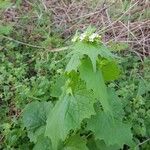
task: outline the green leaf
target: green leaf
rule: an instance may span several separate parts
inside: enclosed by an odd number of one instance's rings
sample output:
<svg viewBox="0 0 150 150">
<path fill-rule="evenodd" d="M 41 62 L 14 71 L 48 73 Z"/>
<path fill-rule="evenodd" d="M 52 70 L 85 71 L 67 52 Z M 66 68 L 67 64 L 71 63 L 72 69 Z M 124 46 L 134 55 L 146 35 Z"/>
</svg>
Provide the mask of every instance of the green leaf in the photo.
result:
<svg viewBox="0 0 150 150">
<path fill-rule="evenodd" d="M 31 142 L 37 143 L 35 142 L 37 142 L 37 138 L 42 135 L 44 134 L 45 130 L 45 125 L 41 125 L 43 126 L 39 126 L 36 130 L 32 131 L 34 130 L 27 130 L 28 132 L 28 136 Z"/>
<path fill-rule="evenodd" d="M 13 4 L 9 1 L 11 0 L 0 0 L 0 9 L 5 9 L 11 6 Z"/>
<path fill-rule="evenodd" d="M 70 69 L 67 69 L 68 72 L 74 70 L 76 70 L 79 64 L 79 58 L 81 59 L 85 55 L 87 55 L 90 59 L 92 63 L 94 71 L 96 71 L 96 63 L 98 56 L 100 56 L 107 59 L 113 59 L 117 57 L 111 53 L 108 49 L 107 47 L 102 44 L 91 43 L 93 44 L 86 42 L 75 42 L 73 46 L 72 47 L 73 51 L 69 54 L 74 56 L 71 56 L 74 58 L 71 58 L 69 64 L 69 68 L 68 66 L 66 67 Z M 74 61 L 75 63 L 75 64 L 74 66 L 73 63 Z M 72 67 L 71 68 L 71 64 L 73 65 Z"/>
<path fill-rule="evenodd" d="M 85 81 L 86 83 L 87 88 L 93 90 L 94 93 L 96 97 L 97 98 L 99 99 L 105 111 L 110 111 L 110 107 L 108 99 L 107 89 L 101 72 L 100 69 L 95 72 L 93 70 L 92 65 L 90 61 L 91 60 L 85 59 L 81 61 L 83 62 L 82 63 L 79 69 L 81 79 Z"/>
<path fill-rule="evenodd" d="M 68 142 L 64 148 L 63 150 L 88 150 L 87 146 L 86 145 L 86 140 L 82 138 L 78 135 L 76 135 L 71 137 L 70 137 Z"/>
<path fill-rule="evenodd" d="M 51 139 L 54 150 L 57 150 L 58 147 L 60 142 L 65 140 L 70 130 L 75 130 L 80 128 L 80 125 L 84 118 L 90 118 L 91 115 L 95 114 L 94 108 L 93 107 L 93 103 L 96 101 L 93 99 L 93 95 L 89 92 L 85 91 L 81 90 L 83 91 L 79 91 L 75 92 L 75 95 L 68 95 L 61 97 L 61 98 L 56 104 L 52 111 L 49 115 L 48 117 L 45 135 L 49 137 Z"/>
<path fill-rule="evenodd" d="M 119 147 L 116 145 L 107 146 L 104 142 L 103 140 L 94 140 L 94 138 L 92 138 L 88 141 L 87 145 L 89 149 L 90 150 L 119 150 Z"/>
<path fill-rule="evenodd" d="M 118 79 L 118 78 L 120 74 L 120 70 L 116 62 L 114 61 L 103 60 L 105 61 L 104 63 L 102 59 L 100 66 L 100 67 L 102 71 L 103 76 L 105 81 L 110 81 Z"/>
<path fill-rule="evenodd" d="M 145 120 L 146 132 L 148 137 L 150 137 L 150 117 L 147 117 L 149 118 Z"/>
<path fill-rule="evenodd" d="M 6 35 L 10 34 L 10 33 L 12 30 L 12 26 L 8 25 L 6 26 L 0 25 L 0 35 L 4 35 L 2 34 Z"/>
<path fill-rule="evenodd" d="M 123 123 L 122 121 L 124 114 L 121 101 L 119 99 L 115 93 L 114 89 L 112 89 L 108 88 L 107 90 L 109 97 L 108 99 L 112 109 L 112 113 L 108 112 L 99 111 L 96 115 L 91 117 L 91 118 L 88 122 L 87 129 L 93 131 L 96 138 L 97 139 L 102 140 L 106 143 L 107 147 L 111 145 L 117 146 L 120 148 L 125 144 L 132 144 L 132 138 L 131 129 L 130 125 Z"/>
<path fill-rule="evenodd" d="M 122 148 L 124 144 L 126 144 L 130 145 L 132 141 L 132 136 L 130 128 L 131 128 L 130 125 L 126 124 L 121 121 L 114 118 L 109 114 L 104 112 L 100 112 L 96 114 L 98 115 L 92 116 L 91 120 L 88 121 L 87 129 L 88 129 L 94 132 L 95 137 L 100 140 L 104 140 L 104 141 L 108 146 L 113 145 L 118 145 L 120 149 L 121 148 Z"/>
<path fill-rule="evenodd" d="M 95 139 L 92 137 L 89 139 L 88 138 L 87 145 L 88 149 L 91 150 L 99 150 L 96 143 Z"/>
<path fill-rule="evenodd" d="M 66 72 L 71 72 L 73 70 L 77 71 L 77 69 L 80 63 L 80 57 L 77 55 L 73 55 L 70 60 L 69 63 L 68 63 L 66 68 Z"/>
<path fill-rule="evenodd" d="M 26 106 L 23 112 L 23 124 L 25 128 L 26 126 L 28 133 L 28 135 L 31 141 L 35 142 L 37 141 L 37 137 L 42 134 L 44 134 L 45 128 L 47 117 L 47 116 L 49 112 L 52 108 L 52 103 L 50 102 L 41 102 L 35 101 L 37 102 L 33 102 L 27 105 Z"/>
<path fill-rule="evenodd" d="M 37 140 L 37 141 L 34 147 L 33 146 L 33 150 L 52 150 L 52 147 L 50 141 L 48 137 L 40 136 Z"/>
<path fill-rule="evenodd" d="M 117 95 L 115 94 L 115 90 L 111 88 L 108 88 L 107 91 L 108 91 L 109 99 L 109 103 L 111 106 L 112 110 L 112 114 L 114 118 L 122 120 L 124 116 L 124 112 L 121 101 Z"/>
<path fill-rule="evenodd" d="M 98 148 L 98 150 L 119 150 L 119 147 L 117 145 L 113 145 L 107 146 L 103 140 L 96 140 L 96 144 Z"/>
<path fill-rule="evenodd" d="M 140 80 L 139 83 L 138 89 L 137 96 L 145 94 L 147 91 L 147 86 L 144 82 L 144 80 Z"/>
<path fill-rule="evenodd" d="M 50 91 L 50 95 L 53 97 L 59 97 L 62 93 L 62 86 L 64 86 L 65 82 L 65 78 L 62 74 L 61 76 L 59 76 L 55 79 L 52 80 L 55 82 L 51 87 Z"/>
</svg>

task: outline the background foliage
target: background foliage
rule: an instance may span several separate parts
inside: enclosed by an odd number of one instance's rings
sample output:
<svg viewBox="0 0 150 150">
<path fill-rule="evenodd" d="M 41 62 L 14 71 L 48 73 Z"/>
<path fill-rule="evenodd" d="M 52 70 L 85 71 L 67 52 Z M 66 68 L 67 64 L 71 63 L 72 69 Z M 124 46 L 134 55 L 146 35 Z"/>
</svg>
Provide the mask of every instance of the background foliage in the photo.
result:
<svg viewBox="0 0 150 150">
<path fill-rule="evenodd" d="M 99 16 L 95 11 L 91 12 L 97 3 L 90 5 L 92 1 L 87 2 L 81 1 L 76 2 L 76 8 L 72 1 L 62 1 L 56 4 L 53 0 L 46 4 L 41 1 L 28 1 L 20 0 L 14 1 L 4 0 L 0 0 L 0 87 L 0 148 L 5 150 L 14 149 L 42 149 L 44 144 L 46 148 L 51 146 L 50 141 L 41 133 L 44 133 L 47 116 L 47 109 L 53 107 L 61 94 L 61 85 L 63 85 L 65 80 L 62 76 L 65 70 L 65 66 L 69 61 L 68 57 L 66 58 L 68 51 L 59 51 L 59 47 L 63 47 L 70 44 L 70 37 L 77 29 L 82 30 L 90 24 L 97 26 L 98 31 L 102 34 L 105 42 L 122 57 L 120 64 L 121 68 L 121 74 L 118 80 L 108 82 L 107 86 L 116 90 L 117 95 L 121 100 L 124 111 L 123 122 L 129 121 L 132 127 L 133 139 L 135 143 L 135 149 L 147 150 L 150 149 L 150 106 L 149 102 L 150 98 L 150 85 L 149 37 L 148 33 L 149 21 L 147 19 L 149 15 L 148 2 L 134 1 L 120 1 L 117 3 L 118 9 L 114 11 L 114 5 L 109 1 L 104 5 L 103 1 L 99 1 L 97 9 L 101 6 L 105 6 L 113 5 L 107 10 L 100 13 L 104 21 L 104 26 L 101 26 L 102 22 L 95 22 Z M 74 145 L 81 145 L 75 149 L 86 149 L 86 141 L 80 133 L 72 136 L 66 148 L 73 150 Z M 87 144 L 89 148 L 101 149 L 105 150 L 105 144 L 103 140 L 96 142 L 92 136 Z M 119 19 L 126 26 L 121 33 L 116 35 L 115 25 L 121 27 L 112 22 Z M 82 17 L 88 11 L 90 16 L 78 18 L 77 14 L 72 12 L 72 6 L 77 13 L 77 8 L 87 8 L 82 10 Z M 25 116 L 31 115 L 32 121 L 24 122 L 22 115 L 24 109 Z M 140 28 L 133 29 L 140 22 L 141 24 L 141 35 L 136 35 Z M 59 18 L 62 14 L 62 8 L 69 8 L 68 11 L 64 10 L 66 16 Z M 127 15 L 125 15 L 121 18 L 115 15 L 127 11 Z M 109 31 L 103 28 L 109 24 L 113 24 Z M 72 22 L 67 23 L 68 18 L 65 17 L 71 14 Z M 108 70 L 111 64 L 108 64 L 104 69 L 104 73 Z M 126 28 L 127 23 L 130 23 L 130 28 Z M 106 80 L 111 80 L 106 73 Z M 116 146 L 108 148 L 111 150 L 116 148 Z M 129 149 L 125 144 L 123 149 Z M 58 53 L 51 52 L 58 50 Z M 66 22 L 61 21 L 66 19 Z M 104 65 L 100 64 L 101 68 Z M 100 27 L 103 31 L 99 30 Z M 125 35 L 126 32 L 129 36 Z M 48 7 L 50 4 L 51 8 Z"/>
</svg>

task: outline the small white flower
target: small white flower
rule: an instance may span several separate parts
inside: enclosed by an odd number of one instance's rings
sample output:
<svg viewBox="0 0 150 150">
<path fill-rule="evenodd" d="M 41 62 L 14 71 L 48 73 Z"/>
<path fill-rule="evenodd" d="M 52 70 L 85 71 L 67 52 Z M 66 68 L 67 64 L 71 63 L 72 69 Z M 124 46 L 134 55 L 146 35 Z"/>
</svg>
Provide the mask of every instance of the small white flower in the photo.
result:
<svg viewBox="0 0 150 150">
<path fill-rule="evenodd" d="M 94 42 L 95 39 L 100 37 L 97 33 L 93 33 L 93 34 L 89 36 L 89 40 L 90 42 Z"/>
<path fill-rule="evenodd" d="M 75 35 L 72 40 L 72 42 L 76 42 L 77 41 L 79 37 L 76 35 Z"/>
<path fill-rule="evenodd" d="M 82 41 L 87 37 L 87 33 L 86 32 L 80 35 L 80 41 Z"/>
<path fill-rule="evenodd" d="M 71 41 L 73 42 L 77 42 L 79 39 L 79 33 L 77 31 L 76 33 L 73 37 Z"/>
</svg>

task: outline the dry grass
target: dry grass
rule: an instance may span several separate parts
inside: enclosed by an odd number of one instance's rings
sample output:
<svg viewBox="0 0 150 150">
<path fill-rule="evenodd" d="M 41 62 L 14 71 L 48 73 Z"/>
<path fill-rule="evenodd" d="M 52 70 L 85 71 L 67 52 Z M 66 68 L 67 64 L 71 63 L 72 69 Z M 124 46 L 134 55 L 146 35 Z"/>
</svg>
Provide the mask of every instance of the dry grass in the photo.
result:
<svg viewBox="0 0 150 150">
<path fill-rule="evenodd" d="M 150 7 L 150 2 L 143 0 L 135 0 L 129 3 L 126 9 L 127 10 L 123 10 L 123 1 L 116 1 L 112 2 L 104 1 L 98 1 L 93 4 L 93 2 L 84 0 L 80 1 L 72 1 L 68 3 L 62 0 L 60 1 L 55 0 L 51 2 L 48 8 L 53 12 L 53 24 L 55 24 L 55 27 L 61 30 L 63 36 L 71 35 L 78 29 L 82 30 L 83 29 L 90 25 L 96 26 L 98 31 L 102 34 L 104 38 L 103 38 L 105 42 L 114 41 L 126 42 L 126 43 L 130 44 L 131 48 L 134 52 L 144 56 L 150 55 L 150 21 L 148 17 L 139 18 L 140 16 L 145 15 Z"/>
<path fill-rule="evenodd" d="M 42 13 L 46 13 L 49 14 L 49 18 L 51 21 L 52 30 L 54 30 L 60 34 L 63 37 L 67 39 L 77 30 L 83 30 L 90 25 L 96 26 L 98 32 L 103 35 L 103 40 L 107 43 L 111 41 L 124 42 L 129 44 L 131 48 L 130 50 L 134 51 L 137 54 L 144 57 L 150 55 L 150 19 L 149 21 L 150 13 L 150 2 L 147 0 L 126 0 L 126 4 L 124 0 L 94 0 L 96 1 L 88 0 L 39 0 L 37 5 L 43 8 L 41 14 L 37 14 L 33 13 L 29 15 L 30 19 L 42 17 Z M 8 21 L 19 22 L 20 16 L 20 10 L 13 9 L 5 10 L 5 20 Z M 23 0 L 21 7 L 21 13 L 25 13 L 31 11 L 34 4 L 34 2 L 30 2 L 27 0 Z M 34 27 L 34 23 L 31 23 L 29 31 L 31 35 Z"/>
</svg>

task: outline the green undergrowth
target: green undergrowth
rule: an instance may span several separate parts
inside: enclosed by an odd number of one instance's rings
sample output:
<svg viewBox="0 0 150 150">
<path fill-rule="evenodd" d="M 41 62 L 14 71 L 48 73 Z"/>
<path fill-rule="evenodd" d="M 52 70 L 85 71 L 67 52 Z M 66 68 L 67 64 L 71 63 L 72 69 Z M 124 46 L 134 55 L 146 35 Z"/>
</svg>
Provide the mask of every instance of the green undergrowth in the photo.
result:
<svg viewBox="0 0 150 150">
<path fill-rule="evenodd" d="M 125 44 L 115 43 L 111 43 L 107 46 L 101 42 L 101 37 L 93 32 L 96 32 L 90 28 L 81 34 L 77 33 L 73 39 L 74 43 L 67 42 L 52 29 L 49 17 L 49 13 L 44 13 L 43 5 L 34 5 L 33 9 L 25 15 L 21 13 L 22 17 L 17 23 L 0 22 L 0 149 L 5 150 L 42 150 L 121 150 L 150 150 L 150 145 L 149 139 L 150 137 L 150 106 L 149 102 L 150 98 L 150 71 L 149 67 L 150 63 L 149 58 L 145 58 L 141 59 L 128 51 L 129 46 Z M 12 5 L 16 7 L 21 6 L 19 1 L 14 5 L 8 1 L 3 1 L 3 5 L 0 4 L 0 9 L 6 8 Z M 68 51 L 56 52 L 54 53 L 50 52 L 51 49 L 66 46 L 66 42 L 69 46 Z M 32 22 L 29 16 L 36 14 L 42 14 L 42 17 L 37 18 Z M 32 34 L 28 31 L 32 28 Z"/>
<path fill-rule="evenodd" d="M 0 89 L 1 93 L 0 98 L 0 116 L 1 122 L 0 129 L 1 149 L 32 149 L 36 150 L 40 149 L 51 150 L 59 149 L 70 150 L 101 150 L 134 149 L 149 150 L 149 140 L 150 133 L 149 128 L 150 124 L 149 99 L 149 59 L 146 59 L 142 62 L 137 56 L 123 52 L 126 56 L 120 57 L 113 53 L 113 49 L 109 48 L 102 43 L 98 43 L 99 36 L 95 35 L 90 38 L 93 42 L 88 39 L 91 33 L 90 29 L 80 41 L 80 34 L 75 36 L 77 36 L 76 40 L 69 48 L 72 52 L 67 52 L 52 53 L 45 51 L 41 52 L 36 49 L 19 45 L 14 42 L 1 39 L 2 49 L 0 53 Z"/>
</svg>

